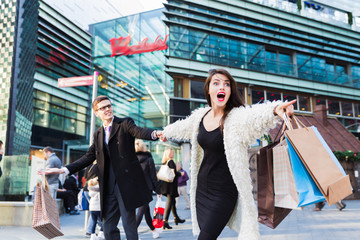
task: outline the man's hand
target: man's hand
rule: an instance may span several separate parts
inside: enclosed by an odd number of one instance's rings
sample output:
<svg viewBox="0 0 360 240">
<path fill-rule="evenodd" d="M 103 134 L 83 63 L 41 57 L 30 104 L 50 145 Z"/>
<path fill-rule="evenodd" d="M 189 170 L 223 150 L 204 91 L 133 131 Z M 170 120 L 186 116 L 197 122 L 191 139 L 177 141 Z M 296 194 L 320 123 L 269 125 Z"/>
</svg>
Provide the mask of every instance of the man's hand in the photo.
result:
<svg viewBox="0 0 360 240">
<path fill-rule="evenodd" d="M 293 101 L 283 103 L 275 107 L 274 112 L 277 115 L 281 118 L 283 118 L 283 114 L 285 111 L 286 115 L 290 118 L 294 113 L 294 108 L 293 104 L 297 101 L 295 100 L 291 100 Z"/>
<path fill-rule="evenodd" d="M 49 168 L 44 171 L 45 170 L 39 170 L 38 173 L 40 175 L 44 173 L 46 174 L 44 175 L 58 174 L 62 174 L 66 172 L 62 169 L 56 168 Z"/>
</svg>

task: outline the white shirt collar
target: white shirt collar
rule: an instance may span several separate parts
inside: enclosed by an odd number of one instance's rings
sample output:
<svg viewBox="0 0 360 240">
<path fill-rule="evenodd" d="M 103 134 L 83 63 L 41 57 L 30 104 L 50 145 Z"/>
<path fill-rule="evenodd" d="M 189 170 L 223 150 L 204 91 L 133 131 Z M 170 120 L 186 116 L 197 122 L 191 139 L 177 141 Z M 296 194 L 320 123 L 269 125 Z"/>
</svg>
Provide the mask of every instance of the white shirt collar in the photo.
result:
<svg viewBox="0 0 360 240">
<path fill-rule="evenodd" d="M 106 127 L 108 127 L 112 126 L 114 118 L 113 116 L 111 123 L 107 126 L 105 126 L 103 123 L 103 128 L 106 129 Z"/>
</svg>

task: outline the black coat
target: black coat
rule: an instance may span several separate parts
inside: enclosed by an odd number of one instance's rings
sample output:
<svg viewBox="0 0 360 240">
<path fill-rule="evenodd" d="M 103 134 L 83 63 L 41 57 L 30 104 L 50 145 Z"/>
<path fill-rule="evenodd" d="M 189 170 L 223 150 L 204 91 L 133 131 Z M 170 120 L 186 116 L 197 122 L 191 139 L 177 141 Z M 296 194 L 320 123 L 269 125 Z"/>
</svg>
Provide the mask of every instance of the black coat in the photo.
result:
<svg viewBox="0 0 360 240">
<path fill-rule="evenodd" d="M 135 138 L 148 140 L 152 140 L 151 134 L 154 130 L 137 127 L 131 118 L 122 118 L 114 117 L 108 144 L 110 158 L 117 184 L 119 188 L 125 206 L 128 211 L 144 205 L 152 200 L 152 196 L 148 189 L 142 169 L 135 153 L 134 144 Z M 76 161 L 66 166 L 70 173 L 71 174 L 80 170 L 92 164 L 95 159 L 97 160 L 98 172 L 98 177 L 100 189 L 100 195 L 101 209 L 104 210 L 104 198 L 104 187 L 106 183 L 104 178 L 105 168 L 104 146 L 105 144 L 104 137 L 105 135 L 103 127 L 99 127 L 94 134 L 94 141 L 86 154 Z"/>
<path fill-rule="evenodd" d="M 178 191 L 178 177 L 181 176 L 181 173 L 177 171 L 176 170 L 176 165 L 174 161 L 173 160 L 169 160 L 168 163 L 169 168 L 174 169 L 175 173 L 175 177 L 172 183 L 170 183 L 163 181 L 162 184 L 161 189 L 161 193 L 165 195 L 169 195 L 174 197 L 178 197 L 179 196 Z"/>
<path fill-rule="evenodd" d="M 146 182 L 148 187 L 151 192 L 154 191 L 158 194 L 162 194 L 161 193 L 160 189 L 161 185 L 157 178 L 156 173 L 156 171 L 154 161 L 150 152 L 136 152 L 136 154 L 138 158 L 145 175 Z"/>
</svg>

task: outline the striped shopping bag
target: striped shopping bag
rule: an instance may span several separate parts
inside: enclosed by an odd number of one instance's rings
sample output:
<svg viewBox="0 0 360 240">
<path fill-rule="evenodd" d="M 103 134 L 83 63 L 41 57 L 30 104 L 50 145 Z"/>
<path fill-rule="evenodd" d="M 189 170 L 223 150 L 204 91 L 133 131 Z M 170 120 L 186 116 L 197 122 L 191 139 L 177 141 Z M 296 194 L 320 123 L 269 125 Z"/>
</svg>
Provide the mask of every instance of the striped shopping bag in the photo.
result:
<svg viewBox="0 0 360 240">
<path fill-rule="evenodd" d="M 295 209 L 298 207 L 299 201 L 293 174 L 289 157 L 287 142 L 285 140 L 276 145 L 273 149 L 273 162 L 274 180 L 275 206 L 284 208 Z"/>
<path fill-rule="evenodd" d="M 32 227 L 40 233 L 45 237 L 49 239 L 59 236 L 64 236 L 60 229 L 60 225 L 59 216 L 57 205 L 55 200 L 51 196 L 48 190 L 44 186 L 39 183 L 36 187 L 35 193 L 35 197 L 33 207 L 32 223 Z"/>
</svg>

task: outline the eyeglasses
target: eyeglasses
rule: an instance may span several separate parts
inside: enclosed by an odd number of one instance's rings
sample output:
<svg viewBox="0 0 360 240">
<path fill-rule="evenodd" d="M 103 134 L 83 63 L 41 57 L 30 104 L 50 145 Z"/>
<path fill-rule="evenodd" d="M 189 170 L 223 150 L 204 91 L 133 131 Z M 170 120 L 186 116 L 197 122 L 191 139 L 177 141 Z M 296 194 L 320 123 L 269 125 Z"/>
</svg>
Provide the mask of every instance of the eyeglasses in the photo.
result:
<svg viewBox="0 0 360 240">
<path fill-rule="evenodd" d="M 110 104 L 107 105 L 99 108 L 98 107 L 97 111 L 104 111 L 108 108 L 111 109 L 112 107 L 112 105 Z"/>
</svg>

